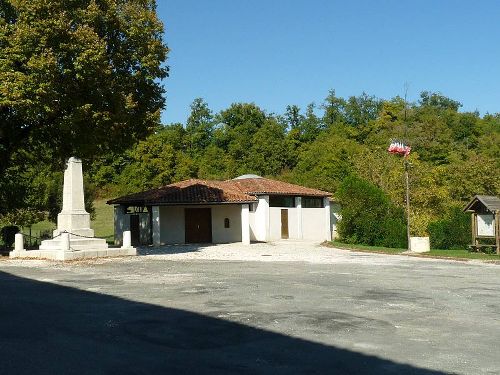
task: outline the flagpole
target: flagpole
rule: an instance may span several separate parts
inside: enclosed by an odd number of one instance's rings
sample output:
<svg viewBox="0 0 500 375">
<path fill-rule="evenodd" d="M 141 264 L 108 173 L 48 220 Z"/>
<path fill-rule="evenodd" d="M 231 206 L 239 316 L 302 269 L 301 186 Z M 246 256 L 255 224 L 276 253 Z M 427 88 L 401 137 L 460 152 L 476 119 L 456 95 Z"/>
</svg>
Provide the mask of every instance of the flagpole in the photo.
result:
<svg viewBox="0 0 500 375">
<path fill-rule="evenodd" d="M 409 185 L 409 164 L 406 156 L 404 159 L 405 172 L 406 188 L 406 200 L 407 222 L 407 231 L 408 251 L 411 251 L 411 243 L 410 222 L 410 206 Z"/>
<path fill-rule="evenodd" d="M 410 207 L 409 184 L 409 168 L 408 155 L 410 154 L 405 154 L 404 159 L 405 174 L 406 186 L 406 200 L 407 222 L 407 247 L 408 251 L 411 251 L 411 243 L 410 220 Z M 407 111 L 407 97 L 409 84 L 405 81 L 404 108 L 404 131 L 405 143 L 408 142 L 408 134 Z"/>
</svg>

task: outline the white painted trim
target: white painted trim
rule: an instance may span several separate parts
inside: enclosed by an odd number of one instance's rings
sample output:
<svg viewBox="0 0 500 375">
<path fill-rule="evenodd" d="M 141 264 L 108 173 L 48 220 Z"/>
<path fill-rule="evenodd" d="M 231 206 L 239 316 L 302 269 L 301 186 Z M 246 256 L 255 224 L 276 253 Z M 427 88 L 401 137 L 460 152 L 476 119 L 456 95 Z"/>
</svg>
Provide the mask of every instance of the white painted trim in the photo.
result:
<svg viewBox="0 0 500 375">
<path fill-rule="evenodd" d="M 303 238 L 302 219 L 303 221 L 302 210 L 302 198 L 299 196 L 295 198 L 295 204 L 297 211 L 297 236 L 298 240 Z"/>
<path fill-rule="evenodd" d="M 246 245 L 250 245 L 250 230 L 249 209 L 249 205 L 247 204 L 242 204 L 241 209 L 241 223 L 242 239 L 242 243 Z"/>
<path fill-rule="evenodd" d="M 325 197 L 324 200 L 325 221 L 325 240 L 327 241 L 331 241 L 332 239 L 332 234 L 330 221 L 331 217 L 330 201 L 328 197 Z"/>
</svg>

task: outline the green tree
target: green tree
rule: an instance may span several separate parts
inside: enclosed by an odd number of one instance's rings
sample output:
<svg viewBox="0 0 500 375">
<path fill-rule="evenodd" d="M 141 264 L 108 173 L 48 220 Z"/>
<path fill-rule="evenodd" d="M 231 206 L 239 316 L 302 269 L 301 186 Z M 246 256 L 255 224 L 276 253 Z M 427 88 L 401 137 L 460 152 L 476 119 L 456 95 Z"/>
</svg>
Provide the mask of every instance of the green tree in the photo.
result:
<svg viewBox="0 0 500 375">
<path fill-rule="evenodd" d="M 354 141 L 336 134 L 333 129 L 328 132 L 322 133 L 316 140 L 302 150 L 299 155 L 297 165 L 294 169 L 291 177 L 291 181 L 313 187 L 333 192 L 337 189 L 341 181 L 354 171 L 354 164 L 356 156 L 363 148 Z"/>
<path fill-rule="evenodd" d="M 191 112 L 187 120 L 186 127 L 186 131 L 187 145 L 191 154 L 196 155 L 202 151 L 211 143 L 214 125 L 214 120 L 212 112 L 209 108 L 207 103 L 200 98 L 196 98 L 191 105 Z"/>
<path fill-rule="evenodd" d="M 51 162 L 59 161 L 59 168 L 68 156 L 76 155 L 89 161 L 109 150 L 124 149 L 151 133 L 159 124 L 159 112 L 164 104 L 163 91 L 158 79 L 166 77 L 168 70 L 163 64 L 169 51 L 162 40 L 163 26 L 156 14 L 155 0 L 129 0 L 125 1 L 103 0 L 65 1 L 27 0 L 5 0 L 0 3 L 0 113 L 2 128 L 0 135 L 0 175 L 13 163 L 12 157 L 17 150 L 29 147 L 32 152 L 42 154 L 46 148 L 51 148 Z"/>
<path fill-rule="evenodd" d="M 403 211 L 395 207 L 381 189 L 367 181 L 360 178 L 352 174 L 344 180 L 337 191 L 336 196 L 341 205 L 341 213 L 342 219 L 339 223 L 337 228 L 341 239 L 350 243 L 356 243 L 370 245 L 393 247 L 406 247 L 406 229 Z"/>
<path fill-rule="evenodd" d="M 446 97 L 440 93 L 436 93 L 427 91 L 423 91 L 420 95 L 420 103 L 422 107 L 432 107 L 443 110 L 451 110 L 455 112 L 463 105 L 459 102 L 454 100 Z"/>
</svg>

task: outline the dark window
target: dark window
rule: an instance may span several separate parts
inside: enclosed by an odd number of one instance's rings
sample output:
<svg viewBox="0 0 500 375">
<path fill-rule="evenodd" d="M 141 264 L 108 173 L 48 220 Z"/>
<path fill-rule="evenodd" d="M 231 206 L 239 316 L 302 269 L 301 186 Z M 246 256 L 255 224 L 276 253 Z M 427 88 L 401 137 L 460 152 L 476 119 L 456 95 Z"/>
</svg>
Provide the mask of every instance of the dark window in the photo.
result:
<svg viewBox="0 0 500 375">
<path fill-rule="evenodd" d="M 324 207 L 324 203 L 323 198 L 309 197 L 303 197 L 302 200 L 302 207 L 305 208 L 322 208 Z"/>
<path fill-rule="evenodd" d="M 249 206 L 249 212 L 253 212 L 255 210 L 254 205 L 254 203 L 250 203 Z"/>
<path fill-rule="evenodd" d="M 270 198 L 269 203 L 270 207 L 295 207 L 295 197 L 293 196 L 270 196 Z"/>
<path fill-rule="evenodd" d="M 229 218 L 225 218 L 224 221 L 224 228 L 230 228 L 230 222 Z"/>
</svg>

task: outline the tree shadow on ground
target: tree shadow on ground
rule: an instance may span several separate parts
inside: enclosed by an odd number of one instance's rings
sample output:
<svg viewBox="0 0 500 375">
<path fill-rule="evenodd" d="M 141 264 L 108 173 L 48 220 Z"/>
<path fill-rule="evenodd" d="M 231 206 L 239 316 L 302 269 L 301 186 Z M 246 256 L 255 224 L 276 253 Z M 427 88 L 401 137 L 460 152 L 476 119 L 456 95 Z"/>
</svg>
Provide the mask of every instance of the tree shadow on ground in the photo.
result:
<svg viewBox="0 0 500 375">
<path fill-rule="evenodd" d="M 307 373 L 330 374 L 443 374 L 440 372 L 418 368 L 369 355 L 299 339 L 187 311 L 131 301 L 115 297 L 27 279 L 0 272 L 0 283 L 2 290 L 0 297 L 0 348 L 1 352 L 0 373 L 5 374 L 233 374 L 258 374 L 265 373 L 280 374 Z"/>
</svg>

